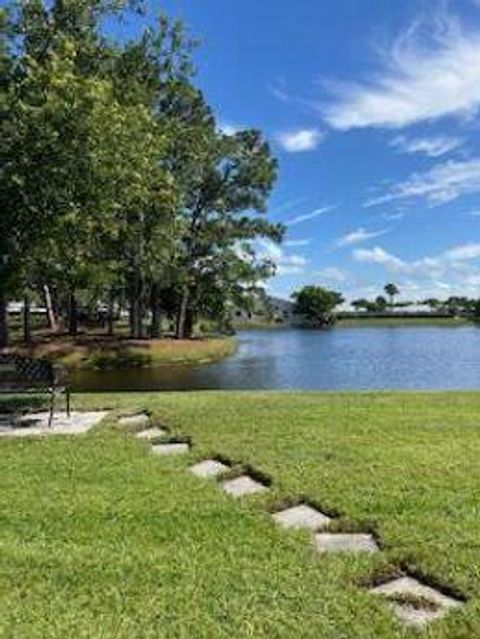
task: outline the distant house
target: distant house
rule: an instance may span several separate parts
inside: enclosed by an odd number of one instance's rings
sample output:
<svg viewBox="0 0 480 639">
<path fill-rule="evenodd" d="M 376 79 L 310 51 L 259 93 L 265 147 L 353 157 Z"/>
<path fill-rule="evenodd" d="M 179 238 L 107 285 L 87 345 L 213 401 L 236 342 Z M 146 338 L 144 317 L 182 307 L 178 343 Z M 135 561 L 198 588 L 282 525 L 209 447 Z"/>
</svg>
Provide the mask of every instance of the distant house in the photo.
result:
<svg viewBox="0 0 480 639">
<path fill-rule="evenodd" d="M 264 323 L 289 324 L 293 323 L 294 316 L 293 312 L 294 304 L 286 299 L 270 296 L 258 296 L 253 305 L 252 310 L 248 310 L 241 308 L 234 309 L 234 320 L 246 324 L 251 323 L 252 325 L 260 323 Z"/>
<path fill-rule="evenodd" d="M 436 311 L 425 305 L 416 303 L 411 304 L 391 307 L 388 308 L 388 312 L 395 315 L 400 314 L 400 315 L 411 314 L 415 315 L 418 314 L 422 314 L 422 315 L 435 313 Z"/>
<path fill-rule="evenodd" d="M 276 297 L 268 297 L 269 301 L 271 305 L 275 319 L 280 320 L 285 323 L 292 323 L 294 318 L 294 312 L 293 314 L 294 305 L 291 301 Z"/>
<path fill-rule="evenodd" d="M 352 307 L 348 309 L 341 309 L 338 314 L 339 319 L 370 317 L 382 318 L 395 316 L 398 317 L 445 317 L 451 315 L 447 309 L 435 309 L 425 304 L 417 303 L 402 303 L 392 306 L 388 306 L 383 310 L 374 310 L 370 311 L 364 310 L 359 310 Z"/>
<path fill-rule="evenodd" d="M 22 313 L 24 308 L 24 302 L 9 302 L 7 309 L 8 313 L 12 315 L 18 315 Z M 46 315 L 47 311 L 45 307 L 32 304 L 30 308 L 30 313 L 40 315 Z"/>
</svg>

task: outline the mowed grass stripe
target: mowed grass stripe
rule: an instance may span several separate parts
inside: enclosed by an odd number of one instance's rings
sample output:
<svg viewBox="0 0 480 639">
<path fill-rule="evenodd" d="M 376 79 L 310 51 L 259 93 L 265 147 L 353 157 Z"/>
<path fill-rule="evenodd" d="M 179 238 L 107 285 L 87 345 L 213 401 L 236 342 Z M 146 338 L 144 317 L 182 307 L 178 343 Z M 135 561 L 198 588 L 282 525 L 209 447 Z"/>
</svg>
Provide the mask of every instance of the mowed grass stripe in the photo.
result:
<svg viewBox="0 0 480 639">
<path fill-rule="evenodd" d="M 470 509 L 479 462 L 479 395 L 364 395 L 197 393 L 193 394 L 93 395 L 76 398 L 76 407 L 149 409 L 156 423 L 167 421 L 175 435 L 192 435 L 196 445 L 189 456 L 161 459 L 150 454 L 148 444 L 112 430 L 98 431 L 73 441 L 60 440 L 2 442 L 2 513 L 4 604 L 4 636 L 61 637 L 69 635 L 95 637 L 399 637 L 418 636 L 395 621 L 386 605 L 357 586 L 403 562 L 469 595 L 469 603 L 428 628 L 426 637 L 444 638 L 471 637 L 480 633 L 478 602 L 480 578 L 475 568 L 479 525 Z M 306 495 L 328 511 L 336 510 L 361 524 L 375 525 L 385 544 L 385 552 L 370 556 L 317 556 L 306 531 L 284 532 L 272 521 L 268 511 L 286 495 Z M 270 490 L 238 503 L 222 493 L 214 482 L 202 482 L 184 470 L 197 459 L 220 454 L 260 469 L 274 480 Z M 450 537 L 458 528 L 461 544 Z"/>
</svg>

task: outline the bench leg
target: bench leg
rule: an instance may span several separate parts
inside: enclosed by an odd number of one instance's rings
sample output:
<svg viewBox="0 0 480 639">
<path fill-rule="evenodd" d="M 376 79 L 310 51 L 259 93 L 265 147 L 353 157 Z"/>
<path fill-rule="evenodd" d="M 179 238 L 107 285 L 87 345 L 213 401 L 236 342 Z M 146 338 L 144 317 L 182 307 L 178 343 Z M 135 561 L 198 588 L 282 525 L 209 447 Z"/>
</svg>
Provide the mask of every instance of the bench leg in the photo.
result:
<svg viewBox="0 0 480 639">
<path fill-rule="evenodd" d="M 70 391 L 67 387 L 66 392 L 66 401 L 67 413 L 67 417 L 70 418 Z"/>
<path fill-rule="evenodd" d="M 51 392 L 50 405 L 50 412 L 48 425 L 49 429 L 52 425 L 53 417 L 54 413 L 55 399 L 55 389 L 53 388 Z"/>
</svg>

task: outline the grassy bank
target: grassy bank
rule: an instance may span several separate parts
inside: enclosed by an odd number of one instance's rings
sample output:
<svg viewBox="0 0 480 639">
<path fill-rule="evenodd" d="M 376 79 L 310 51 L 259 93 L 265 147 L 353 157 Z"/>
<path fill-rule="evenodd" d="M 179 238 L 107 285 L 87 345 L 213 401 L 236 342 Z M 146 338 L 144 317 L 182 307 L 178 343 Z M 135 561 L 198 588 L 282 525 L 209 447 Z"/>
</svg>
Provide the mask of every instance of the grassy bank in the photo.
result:
<svg viewBox="0 0 480 639">
<path fill-rule="evenodd" d="M 466 597 L 468 603 L 432 625 L 421 635 L 433 639 L 471 639 L 480 635 L 480 599 L 478 485 L 480 470 L 480 393 L 362 394 L 204 392 L 200 393 L 103 394 L 75 396 L 76 408 L 149 409 L 155 422 L 169 425 L 172 434 L 193 436 L 194 446 L 189 457 L 161 460 L 150 453 L 147 445 L 123 433 L 113 422 L 83 437 L 0 441 L 2 540 L 0 635 L 7 637 L 204 638 L 414 639 L 419 633 L 400 626 L 385 603 L 367 593 L 364 586 L 403 567 Z M 304 496 L 339 516 L 336 528 L 375 531 L 384 545 L 384 552 L 371 556 L 317 555 L 306 533 L 287 533 L 274 526 L 267 512 L 286 499 Z M 213 482 L 200 480 L 185 472 L 189 462 L 212 454 L 249 464 L 273 480 L 270 492 L 238 502 L 224 495 Z"/>
<path fill-rule="evenodd" d="M 86 336 L 74 339 L 64 336 L 38 342 L 27 348 L 22 346 L 16 347 L 18 352 L 39 357 L 48 357 L 70 369 L 81 368 L 120 368 L 144 366 L 159 366 L 174 363 L 196 364 L 216 361 L 234 353 L 236 348 L 236 340 L 232 338 L 207 338 L 187 340 L 164 339 L 150 340 L 111 339 Z"/>
<path fill-rule="evenodd" d="M 466 318 L 446 317 L 374 317 L 346 318 L 339 318 L 334 328 L 383 327 L 397 327 L 419 326 L 458 327 L 472 325 L 472 321 Z M 282 323 L 254 322 L 246 322 L 240 323 L 236 322 L 234 327 L 238 330 L 279 329 L 291 328 L 290 324 Z"/>
<path fill-rule="evenodd" d="M 379 327 L 398 326 L 400 327 L 417 326 L 459 327 L 473 324 L 466 318 L 444 317 L 394 317 L 374 318 L 365 317 L 361 318 L 343 318 L 338 321 L 336 327 Z"/>
</svg>

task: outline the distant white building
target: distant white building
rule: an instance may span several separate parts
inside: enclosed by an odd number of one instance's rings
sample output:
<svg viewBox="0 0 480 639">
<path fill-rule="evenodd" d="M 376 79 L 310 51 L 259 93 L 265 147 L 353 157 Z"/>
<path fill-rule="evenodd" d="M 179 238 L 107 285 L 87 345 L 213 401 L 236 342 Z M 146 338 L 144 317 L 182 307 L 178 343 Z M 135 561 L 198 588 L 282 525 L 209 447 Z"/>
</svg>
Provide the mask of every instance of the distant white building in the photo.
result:
<svg viewBox="0 0 480 639">
<path fill-rule="evenodd" d="M 7 308 L 8 313 L 13 315 L 22 313 L 24 306 L 23 300 L 22 302 L 9 302 Z M 45 307 L 32 304 L 30 307 L 30 313 L 33 314 L 44 315 L 47 313 L 47 309 Z"/>
</svg>

